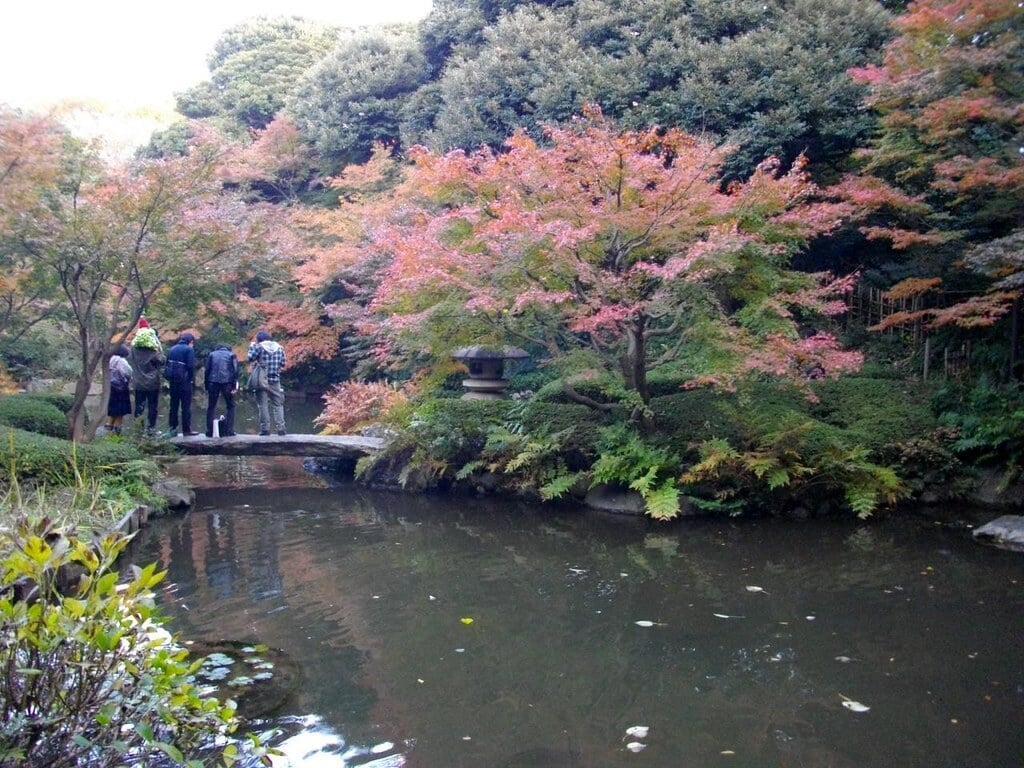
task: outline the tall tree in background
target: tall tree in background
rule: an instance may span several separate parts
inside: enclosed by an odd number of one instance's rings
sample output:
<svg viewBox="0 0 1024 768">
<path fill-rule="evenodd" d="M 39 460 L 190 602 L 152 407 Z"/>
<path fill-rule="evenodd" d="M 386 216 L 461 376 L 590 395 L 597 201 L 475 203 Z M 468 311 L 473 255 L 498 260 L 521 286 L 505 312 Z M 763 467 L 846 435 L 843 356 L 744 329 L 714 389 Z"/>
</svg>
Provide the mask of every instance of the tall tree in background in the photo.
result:
<svg viewBox="0 0 1024 768">
<path fill-rule="evenodd" d="M 265 128 L 283 107 L 288 95 L 308 69 L 323 58 L 336 45 L 338 33 L 336 28 L 293 17 L 266 18 L 260 17 L 226 30 L 217 41 L 208 61 L 210 80 L 200 84 L 177 96 L 177 110 L 187 118 L 228 116 L 241 126 L 258 129 Z"/>
<path fill-rule="evenodd" d="M 583 0 L 561 3 L 507 3 L 492 21 L 476 1 L 437 5 L 434 12 L 455 23 L 446 33 L 467 36 L 456 43 L 442 43 L 433 15 L 422 24 L 422 44 L 428 58 L 440 55 L 434 48 L 448 50 L 442 67 L 431 59 L 439 74 L 431 86 L 436 111 L 432 126 L 424 114 L 417 115 L 418 123 L 402 126 L 407 142 L 420 141 L 441 152 L 455 146 L 471 150 L 482 144 L 496 148 L 517 128 L 525 125 L 536 139 L 541 137 L 540 125 L 568 119 L 590 101 L 600 104 L 605 114 L 629 128 L 642 129 L 653 124 L 712 135 L 736 147 L 723 168 L 729 177 L 747 177 L 766 156 L 777 156 L 786 164 L 805 153 L 820 172 L 832 172 L 873 127 L 873 118 L 859 107 L 865 89 L 848 78 L 846 69 L 873 61 L 889 37 L 889 14 L 877 3 L 854 0 L 741 0 L 724 4 L 715 0 Z"/>
<path fill-rule="evenodd" d="M 68 134 L 52 115 L 25 114 L 0 107 L 0 339 L 8 343 L 17 340 L 34 326 L 51 315 L 58 308 L 52 300 L 56 290 L 56 281 L 19 245 L 17 234 L 20 225 L 24 220 L 46 215 L 48 211 L 48 193 L 56 187 L 61 176 L 65 144 L 70 140 Z"/>
<path fill-rule="evenodd" d="M 1024 6 L 1004 0 L 918 0 L 895 22 L 900 35 L 886 49 L 883 64 L 852 71 L 855 78 L 870 87 L 869 103 L 881 114 L 881 134 L 863 154 L 867 172 L 895 186 L 895 191 L 875 184 L 879 202 L 897 221 L 868 228 L 868 236 L 891 239 L 897 248 L 905 248 L 904 272 L 910 279 L 894 287 L 895 295 L 908 296 L 942 287 L 959 291 L 962 300 L 889 319 L 889 325 L 922 318 L 932 325 L 990 326 L 1013 310 L 1010 366 L 1020 368 L 1021 291 L 1024 286 L 1024 102 Z"/>
<path fill-rule="evenodd" d="M 382 314 L 382 331 L 394 341 L 393 350 L 445 359 L 459 342 L 527 343 L 560 366 L 566 391 L 572 398 L 598 408 L 611 407 L 578 393 L 572 383 L 580 375 L 604 381 L 608 393 L 644 411 L 649 397 L 647 374 L 656 367 L 675 366 L 700 382 L 727 384 L 756 371 L 799 378 L 811 367 L 824 375 L 857 366 L 859 355 L 842 352 L 834 338 L 822 332 L 801 333 L 801 322 L 832 311 L 838 286 L 826 275 L 801 275 L 789 269 L 789 259 L 808 239 L 831 231 L 849 211 L 845 205 L 814 201 L 816 189 L 799 166 L 783 174 L 774 163 L 763 164 L 749 181 L 722 191 L 717 177 L 729 152 L 676 130 L 619 133 L 597 113 L 573 128 L 549 128 L 543 147 L 520 131 L 500 156 L 486 151 L 440 155 L 418 150 L 405 184 L 397 190 L 390 223 L 372 227 L 375 249 L 391 258 L 372 307 Z"/>
<path fill-rule="evenodd" d="M 427 67 L 413 30 L 407 26 L 392 26 L 350 34 L 307 74 L 292 92 L 288 102 L 288 110 L 303 134 L 321 156 L 333 161 L 335 168 L 369 159 L 374 142 L 395 143 L 399 142 L 402 111 L 410 97 L 427 80 Z"/>
</svg>

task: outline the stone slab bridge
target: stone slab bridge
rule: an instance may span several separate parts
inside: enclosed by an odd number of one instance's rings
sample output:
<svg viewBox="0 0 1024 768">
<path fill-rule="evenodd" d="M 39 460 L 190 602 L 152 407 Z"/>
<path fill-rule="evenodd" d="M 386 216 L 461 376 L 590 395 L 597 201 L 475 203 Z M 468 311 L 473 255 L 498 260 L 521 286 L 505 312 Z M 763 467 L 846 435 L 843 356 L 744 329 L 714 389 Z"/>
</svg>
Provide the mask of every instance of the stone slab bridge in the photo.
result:
<svg viewBox="0 0 1024 768">
<path fill-rule="evenodd" d="M 381 438 L 357 436 L 342 436 L 299 434 L 290 434 L 282 436 L 237 435 L 223 438 L 207 438 L 203 436 L 172 438 L 169 442 L 186 455 L 267 456 L 289 455 L 307 457 L 341 457 L 356 458 L 378 452 L 383 448 L 385 441 Z"/>
</svg>

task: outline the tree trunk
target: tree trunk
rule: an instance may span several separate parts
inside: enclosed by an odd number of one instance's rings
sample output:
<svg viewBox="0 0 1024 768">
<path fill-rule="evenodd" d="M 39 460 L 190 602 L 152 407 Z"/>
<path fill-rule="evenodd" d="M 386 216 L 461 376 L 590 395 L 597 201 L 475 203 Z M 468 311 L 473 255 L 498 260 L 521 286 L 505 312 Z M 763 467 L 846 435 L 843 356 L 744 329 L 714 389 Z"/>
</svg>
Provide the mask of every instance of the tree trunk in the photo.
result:
<svg viewBox="0 0 1024 768">
<path fill-rule="evenodd" d="M 649 435 L 654 431 L 654 425 L 649 409 L 650 394 L 647 379 L 647 357 L 646 334 L 647 317 L 641 315 L 629 325 L 626 331 L 626 349 L 620 361 L 627 389 L 637 392 L 643 405 L 634 409 L 631 419 L 638 427 L 642 434 Z"/>
<path fill-rule="evenodd" d="M 105 367 L 102 378 L 103 384 L 100 402 L 94 413 L 90 414 L 87 409 L 87 399 L 98 367 L 109 360 L 109 352 L 105 349 L 99 351 L 92 348 L 93 344 L 87 334 L 83 334 L 80 342 L 82 346 L 82 368 L 76 385 L 74 402 L 68 413 L 70 439 L 76 442 L 91 442 L 99 425 L 104 419 L 106 401 L 109 394 L 109 382 Z"/>
<path fill-rule="evenodd" d="M 626 327 L 626 348 L 620 361 L 626 388 L 637 392 L 642 402 L 647 405 L 650 399 L 648 387 L 646 366 L 647 362 L 645 330 L 646 326 L 646 318 L 642 315 Z"/>
</svg>

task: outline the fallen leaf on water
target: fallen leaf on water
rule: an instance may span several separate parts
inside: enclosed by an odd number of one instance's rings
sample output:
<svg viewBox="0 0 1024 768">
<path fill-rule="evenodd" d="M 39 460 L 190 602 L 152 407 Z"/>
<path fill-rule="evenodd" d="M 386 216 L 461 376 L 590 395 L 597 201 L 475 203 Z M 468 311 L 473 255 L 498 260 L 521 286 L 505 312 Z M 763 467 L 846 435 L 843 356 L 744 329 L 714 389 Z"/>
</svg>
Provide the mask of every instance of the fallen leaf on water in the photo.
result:
<svg viewBox="0 0 1024 768">
<path fill-rule="evenodd" d="M 627 749 L 632 752 L 637 753 L 641 751 L 646 748 L 646 745 L 640 742 L 631 742 L 626 745 Z"/>
<path fill-rule="evenodd" d="M 723 619 L 740 619 L 746 617 L 739 615 L 731 615 L 716 613 L 714 613 L 713 616 Z"/>
<path fill-rule="evenodd" d="M 840 662 L 843 663 L 850 663 L 852 660 L 852 658 L 847 656 L 837 656 L 836 655 L 835 660 Z"/>
<path fill-rule="evenodd" d="M 843 700 L 842 705 L 846 708 L 857 713 L 861 713 L 869 711 L 870 707 L 847 697 L 840 693 L 839 695 Z"/>
<path fill-rule="evenodd" d="M 649 727 L 645 726 L 634 726 L 627 728 L 626 733 L 629 736 L 640 739 L 646 738 L 649 732 Z"/>
<path fill-rule="evenodd" d="M 724 750 L 719 753 L 722 755 L 727 755 L 725 756 L 736 755 L 735 751 L 731 750 Z"/>
<path fill-rule="evenodd" d="M 644 627 L 654 627 L 654 621 L 644 620 L 639 620 L 634 622 L 637 626 Z"/>
<path fill-rule="evenodd" d="M 768 594 L 763 587 L 753 585 L 749 585 L 745 587 L 746 591 L 753 593 L 761 593 Z"/>
<path fill-rule="evenodd" d="M 474 619 L 469 617 L 464 617 L 460 619 L 461 623 L 466 624 L 464 625 L 469 625 L 474 623 Z"/>
</svg>

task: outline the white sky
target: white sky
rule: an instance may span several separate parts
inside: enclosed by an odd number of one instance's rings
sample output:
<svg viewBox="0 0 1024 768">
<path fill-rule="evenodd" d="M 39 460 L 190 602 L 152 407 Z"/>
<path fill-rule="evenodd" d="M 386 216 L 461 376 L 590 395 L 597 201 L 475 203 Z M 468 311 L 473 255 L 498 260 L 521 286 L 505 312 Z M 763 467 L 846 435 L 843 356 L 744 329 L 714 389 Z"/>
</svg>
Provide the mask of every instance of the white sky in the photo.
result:
<svg viewBox="0 0 1024 768">
<path fill-rule="evenodd" d="M 83 100 L 121 114 L 145 107 L 161 110 L 173 108 L 173 95 L 209 77 L 205 60 L 219 36 L 225 29 L 254 16 L 295 16 L 347 26 L 417 20 L 428 14 L 432 0 L 193 0 L 181 0 L 171 3 L 148 3 L 136 0 L 0 0 L 0 29 L 4 30 L 0 51 L 0 103 L 35 110 L 66 99 Z"/>
</svg>

